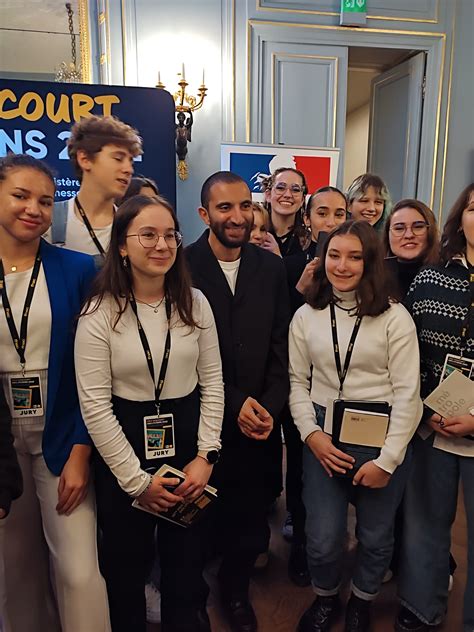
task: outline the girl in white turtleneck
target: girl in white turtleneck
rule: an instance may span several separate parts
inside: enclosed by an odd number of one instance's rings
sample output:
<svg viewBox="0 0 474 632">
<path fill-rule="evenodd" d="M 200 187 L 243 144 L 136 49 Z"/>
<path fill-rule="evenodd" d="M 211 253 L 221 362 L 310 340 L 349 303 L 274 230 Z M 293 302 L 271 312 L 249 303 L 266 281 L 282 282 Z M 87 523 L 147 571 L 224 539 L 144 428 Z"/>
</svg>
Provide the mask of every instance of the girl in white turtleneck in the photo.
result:
<svg viewBox="0 0 474 632">
<path fill-rule="evenodd" d="M 370 603 L 376 597 L 391 560 L 394 518 L 408 476 L 409 454 L 407 447 L 420 419 L 422 408 L 419 396 L 419 359 L 415 326 L 409 314 L 401 304 L 391 301 L 387 293 L 381 247 L 376 233 L 366 221 L 348 221 L 333 231 L 326 244 L 306 304 L 297 311 L 290 326 L 289 349 L 291 390 L 290 409 L 305 445 L 303 460 L 303 497 L 307 514 L 306 531 L 309 566 L 316 599 L 300 620 L 298 632 L 328 629 L 340 610 L 339 597 L 349 501 L 356 506 L 358 549 L 357 560 L 352 580 L 352 590 L 346 613 L 346 631 L 365 632 L 370 626 Z M 354 458 L 336 448 L 332 441 L 332 402 L 338 398 L 351 400 L 386 401 L 392 406 L 389 429 L 379 456 L 353 472 Z M 343 368 L 357 316 L 362 317 L 341 394 L 331 324 L 331 302 L 333 307 L 341 364 Z M 346 473 L 350 476 L 333 476 Z"/>
</svg>

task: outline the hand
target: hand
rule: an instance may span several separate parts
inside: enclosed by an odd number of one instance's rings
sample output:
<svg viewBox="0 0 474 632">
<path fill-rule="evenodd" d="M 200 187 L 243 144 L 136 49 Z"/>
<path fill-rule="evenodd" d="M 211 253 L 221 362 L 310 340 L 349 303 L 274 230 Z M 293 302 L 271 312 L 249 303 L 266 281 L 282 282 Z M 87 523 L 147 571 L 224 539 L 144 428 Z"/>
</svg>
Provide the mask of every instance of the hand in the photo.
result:
<svg viewBox="0 0 474 632">
<path fill-rule="evenodd" d="M 74 509 L 78 507 L 87 496 L 88 488 L 90 466 L 89 462 L 90 458 L 91 450 L 90 446 L 75 444 L 72 449 L 69 457 L 61 473 L 58 486 L 58 502 L 56 506 L 56 511 L 61 515 L 70 515 Z"/>
<path fill-rule="evenodd" d="M 316 257 L 306 265 L 304 270 L 296 286 L 297 291 L 303 294 L 310 288 L 314 280 L 314 273 L 318 265 L 320 260 Z"/>
<path fill-rule="evenodd" d="M 238 424 L 242 433 L 249 438 L 259 440 L 266 440 L 270 434 L 273 428 L 273 419 L 269 412 L 258 403 L 254 398 L 248 397 L 243 404 L 238 416 Z"/>
<path fill-rule="evenodd" d="M 180 479 L 176 478 L 155 476 L 152 479 L 151 485 L 137 499 L 140 505 L 141 505 L 145 508 L 155 512 L 160 512 L 175 506 L 178 502 L 182 502 L 183 498 L 173 492 L 168 490 L 165 486 L 170 487 L 175 487 L 180 485 Z"/>
<path fill-rule="evenodd" d="M 206 461 L 208 460 L 198 456 L 185 466 L 183 470 L 186 474 L 186 478 L 175 491 L 175 494 L 183 497 L 185 501 L 193 501 L 201 495 L 208 482 L 214 466 Z"/>
<path fill-rule="evenodd" d="M 1 519 L 5 518 L 7 514 L 5 509 L 1 508 L 0 509 L 0 519 Z"/>
<path fill-rule="evenodd" d="M 452 436 L 447 432 L 445 431 L 444 426 L 446 420 L 437 413 L 434 413 L 426 422 L 434 431 L 443 436 L 448 438 Z"/>
<path fill-rule="evenodd" d="M 333 477 L 333 471 L 338 473 L 345 474 L 348 469 L 352 469 L 355 459 L 342 451 L 335 447 L 330 436 L 323 431 L 315 431 L 306 438 L 306 443 L 327 473 L 329 477 Z"/>
<path fill-rule="evenodd" d="M 267 232 L 264 240 L 261 246 L 263 249 L 267 250 L 280 257 L 282 256 L 280 251 L 279 246 L 275 238 L 271 233 Z"/>
<path fill-rule="evenodd" d="M 374 489 L 383 488 L 387 486 L 392 475 L 390 474 L 379 467 L 372 461 L 368 461 L 362 465 L 354 476 L 353 481 L 353 485 L 359 485 Z"/>
<path fill-rule="evenodd" d="M 448 436 L 462 437 L 474 434 L 474 416 L 470 414 L 461 415 L 443 419 L 444 424 L 443 426 Z"/>
</svg>

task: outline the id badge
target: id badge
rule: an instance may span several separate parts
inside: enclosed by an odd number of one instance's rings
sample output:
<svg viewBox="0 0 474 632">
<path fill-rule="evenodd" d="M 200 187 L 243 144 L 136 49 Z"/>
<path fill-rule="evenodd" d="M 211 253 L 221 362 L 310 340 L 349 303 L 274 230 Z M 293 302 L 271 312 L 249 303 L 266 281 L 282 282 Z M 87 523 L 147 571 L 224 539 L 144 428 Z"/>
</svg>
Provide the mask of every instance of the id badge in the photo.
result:
<svg viewBox="0 0 474 632">
<path fill-rule="evenodd" d="M 44 415 L 43 401 L 40 374 L 30 374 L 27 376 L 16 376 L 10 377 L 10 390 L 12 405 L 12 417 L 17 418 L 29 416 L 35 416 L 39 417 Z"/>
<path fill-rule="evenodd" d="M 444 365 L 440 380 L 440 384 L 455 370 L 459 371 L 469 379 L 474 380 L 474 360 L 456 355 L 452 354 L 447 354 L 446 356 Z"/>
<path fill-rule="evenodd" d="M 145 458 L 148 459 L 171 457 L 175 455 L 174 418 L 173 414 L 161 414 L 144 417 L 144 431 L 145 453 Z"/>
</svg>

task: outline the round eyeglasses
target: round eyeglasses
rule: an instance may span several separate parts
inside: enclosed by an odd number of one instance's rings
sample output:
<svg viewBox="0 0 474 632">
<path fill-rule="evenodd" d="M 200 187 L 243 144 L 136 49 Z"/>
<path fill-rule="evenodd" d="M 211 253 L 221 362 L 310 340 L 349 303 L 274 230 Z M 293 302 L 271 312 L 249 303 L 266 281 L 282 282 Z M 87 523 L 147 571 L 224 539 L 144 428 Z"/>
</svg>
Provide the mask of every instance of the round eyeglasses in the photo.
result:
<svg viewBox="0 0 474 632">
<path fill-rule="evenodd" d="M 286 183 L 280 182 L 274 185 L 273 189 L 279 193 L 283 193 L 287 190 L 294 194 L 301 194 L 303 191 L 303 187 L 297 184 L 287 185 Z"/>
<path fill-rule="evenodd" d="M 402 223 L 396 223 L 391 226 L 389 230 L 396 236 L 400 237 L 404 236 L 407 230 L 410 229 L 414 236 L 419 236 L 425 233 L 428 228 L 428 223 L 421 221 L 417 221 L 409 225 Z"/>
<path fill-rule="evenodd" d="M 164 240 L 166 245 L 169 249 L 177 249 L 182 244 L 183 238 L 180 232 L 173 230 L 160 234 L 152 230 L 144 229 L 135 234 L 127 234 L 126 237 L 137 237 L 140 244 L 143 248 L 155 248 L 161 236 Z"/>
</svg>

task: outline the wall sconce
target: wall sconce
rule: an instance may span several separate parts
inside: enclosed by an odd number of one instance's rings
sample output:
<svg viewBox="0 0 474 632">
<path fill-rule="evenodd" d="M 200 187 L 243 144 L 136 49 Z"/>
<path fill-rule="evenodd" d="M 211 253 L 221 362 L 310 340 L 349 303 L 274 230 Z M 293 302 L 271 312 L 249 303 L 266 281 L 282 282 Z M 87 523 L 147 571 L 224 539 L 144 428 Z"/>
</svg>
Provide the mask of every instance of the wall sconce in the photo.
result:
<svg viewBox="0 0 474 632">
<path fill-rule="evenodd" d="M 173 96 L 175 102 L 176 122 L 176 152 L 178 159 L 177 171 L 178 175 L 181 180 L 186 180 L 188 176 L 188 166 L 186 160 L 186 156 L 188 152 L 187 144 L 191 141 L 191 133 L 193 122 L 193 112 L 201 108 L 203 104 L 207 91 L 205 84 L 204 68 L 202 75 L 202 82 L 198 90 L 197 97 L 186 92 L 186 87 L 189 85 L 185 78 L 185 68 L 183 63 L 180 75 L 181 79 L 178 81 L 179 89 Z M 158 70 L 158 81 L 156 88 L 164 90 L 165 86 L 161 81 L 161 75 Z"/>
</svg>

